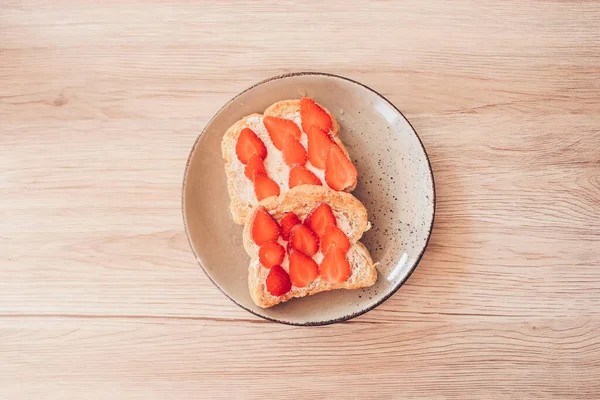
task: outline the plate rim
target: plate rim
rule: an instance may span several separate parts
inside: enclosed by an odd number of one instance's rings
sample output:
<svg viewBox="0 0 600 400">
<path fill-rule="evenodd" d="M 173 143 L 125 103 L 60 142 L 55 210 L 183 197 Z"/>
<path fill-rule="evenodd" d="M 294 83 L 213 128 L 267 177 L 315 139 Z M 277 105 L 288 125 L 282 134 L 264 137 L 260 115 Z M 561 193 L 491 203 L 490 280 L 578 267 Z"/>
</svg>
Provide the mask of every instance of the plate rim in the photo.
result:
<svg viewBox="0 0 600 400">
<path fill-rule="evenodd" d="M 250 313 L 265 320 L 293 326 L 322 326 L 329 325 L 350 320 L 371 311 L 386 301 L 399 290 L 410 277 L 419 264 L 428 246 L 433 229 L 436 211 L 436 191 L 434 177 L 429 156 L 421 139 L 413 125 L 397 107 L 383 95 L 365 84 L 344 76 L 326 72 L 306 71 L 299 71 L 272 76 L 254 84 L 239 92 L 216 111 L 206 123 L 194 142 L 187 159 L 184 171 L 181 193 L 181 210 L 186 238 L 196 260 L 205 274 L 215 287 L 236 305 Z M 207 128 L 220 112 L 240 96 L 258 86 L 275 80 L 307 75 L 312 76 L 324 76 L 344 80 L 360 86 L 376 94 L 398 112 L 411 128 L 418 140 L 426 160 L 432 184 L 432 217 L 425 242 L 414 264 L 403 279 L 398 282 L 386 295 L 372 305 L 351 314 L 325 321 L 299 323 L 269 317 L 255 312 L 239 303 L 225 292 L 211 277 L 200 260 L 191 242 L 186 214 L 186 205 L 185 201 L 186 183 L 190 162 L 200 140 Z"/>
</svg>

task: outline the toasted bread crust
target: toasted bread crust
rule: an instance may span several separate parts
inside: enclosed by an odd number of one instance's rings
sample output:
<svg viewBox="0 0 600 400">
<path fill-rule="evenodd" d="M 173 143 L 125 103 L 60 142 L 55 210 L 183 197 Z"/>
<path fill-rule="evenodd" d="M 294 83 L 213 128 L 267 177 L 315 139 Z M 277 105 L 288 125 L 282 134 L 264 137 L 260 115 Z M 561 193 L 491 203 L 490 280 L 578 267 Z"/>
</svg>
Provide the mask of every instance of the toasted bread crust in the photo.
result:
<svg viewBox="0 0 600 400">
<path fill-rule="evenodd" d="M 252 299 L 258 306 L 266 308 L 293 298 L 302 297 L 324 291 L 339 289 L 355 289 L 370 286 L 375 283 L 377 276 L 375 265 L 368 251 L 363 244 L 358 241 L 370 227 L 367 217 L 367 212 L 363 204 L 352 195 L 344 192 L 339 192 L 321 186 L 303 185 L 291 189 L 279 197 L 268 198 L 259 203 L 251 212 L 244 226 L 243 237 L 244 248 L 252 259 L 249 269 L 249 288 Z M 302 221 L 319 203 L 328 203 L 334 212 L 343 214 L 350 224 L 348 238 L 353 245 L 348 254 L 352 254 L 351 267 L 355 272 L 348 281 L 341 283 L 332 283 L 320 280 L 310 287 L 289 292 L 285 295 L 279 297 L 273 296 L 267 291 L 264 280 L 259 274 L 260 265 L 256 262 L 258 247 L 253 241 L 251 235 L 251 229 L 257 210 L 263 205 L 275 219 L 280 219 L 284 213 L 291 211 L 297 214 Z"/>
<path fill-rule="evenodd" d="M 223 137 L 221 144 L 222 155 L 225 162 L 225 172 L 227 176 L 228 188 L 228 192 L 231 200 L 230 205 L 230 209 L 234 222 L 238 224 L 243 224 L 247 218 L 250 211 L 257 202 L 250 202 L 242 201 L 232 173 L 232 164 L 235 157 L 235 147 L 240 133 L 242 129 L 248 126 L 247 121 L 253 117 L 261 117 L 262 114 L 255 113 L 244 117 L 228 128 Z M 279 117 L 285 117 L 300 111 L 300 99 L 278 101 L 266 109 L 264 115 Z M 346 148 L 339 138 L 339 132 L 340 128 L 336 119 L 326 108 L 319 104 L 330 116 L 332 120 L 332 127 L 331 134 L 334 141 L 350 159 L 349 153 Z M 347 193 L 355 190 L 356 184 L 351 187 L 346 189 Z"/>
</svg>

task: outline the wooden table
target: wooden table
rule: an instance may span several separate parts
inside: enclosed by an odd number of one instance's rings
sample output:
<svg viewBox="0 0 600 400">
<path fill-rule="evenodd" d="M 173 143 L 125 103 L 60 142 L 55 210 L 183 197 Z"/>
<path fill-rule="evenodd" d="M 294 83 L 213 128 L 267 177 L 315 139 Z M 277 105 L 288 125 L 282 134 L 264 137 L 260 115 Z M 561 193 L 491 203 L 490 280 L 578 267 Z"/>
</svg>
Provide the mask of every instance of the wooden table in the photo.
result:
<svg viewBox="0 0 600 400">
<path fill-rule="evenodd" d="M 0 399 L 63 399 L 334 398 L 600 398 L 600 3 L 596 1 L 524 1 L 290 2 L 229 2 L 77 0 L 33 1 L 4 0 L 0 8 Z M 319 328 L 290 327 L 261 320 L 238 308 L 215 288 L 196 263 L 186 241 L 180 209 L 180 192 L 184 165 L 193 141 L 213 113 L 235 93 L 268 76 L 302 70 L 324 71 L 349 76 L 383 93 L 405 113 L 421 136 L 431 158 L 438 196 L 435 228 L 424 259 L 405 286 L 382 306 L 350 322 Z"/>
</svg>

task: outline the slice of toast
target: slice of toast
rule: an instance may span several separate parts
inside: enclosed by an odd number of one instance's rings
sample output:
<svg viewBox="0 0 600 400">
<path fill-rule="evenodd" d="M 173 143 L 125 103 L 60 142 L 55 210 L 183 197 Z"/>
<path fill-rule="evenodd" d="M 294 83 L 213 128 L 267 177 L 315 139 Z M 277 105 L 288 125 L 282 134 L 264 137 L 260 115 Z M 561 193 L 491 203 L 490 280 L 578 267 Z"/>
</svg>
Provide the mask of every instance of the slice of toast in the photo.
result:
<svg viewBox="0 0 600 400">
<path fill-rule="evenodd" d="M 367 217 L 367 211 L 361 202 L 348 193 L 335 191 L 321 186 L 303 185 L 291 189 L 278 197 L 272 197 L 265 199 L 251 211 L 244 226 L 243 237 L 244 248 L 251 258 L 248 281 L 251 297 L 258 306 L 265 308 L 270 307 L 293 298 L 301 297 L 335 289 L 356 289 L 373 285 L 377 278 L 376 267 L 366 247 L 358 241 L 370 227 Z M 351 247 L 347 254 L 347 259 L 351 267 L 351 276 L 343 283 L 331 283 L 324 280 L 319 276 L 310 284 L 303 288 L 292 286 L 290 291 L 281 296 L 274 296 L 267 290 L 266 279 L 270 270 L 261 265 L 258 255 L 259 247 L 253 240 L 251 233 L 253 223 L 258 210 L 264 207 L 275 220 L 279 221 L 286 212 L 294 212 L 302 222 L 313 209 L 324 202 L 330 206 L 337 221 L 337 225 L 349 239 Z M 287 253 L 281 267 L 289 272 L 289 258 Z M 313 258 L 317 265 L 322 261 L 323 255 L 320 250 Z M 287 243 L 280 237 L 278 241 L 285 248 Z"/>
<path fill-rule="evenodd" d="M 229 194 L 231 199 L 230 208 L 234 222 L 238 224 L 244 223 L 250 211 L 258 202 L 254 190 L 253 182 L 244 175 L 244 165 L 237 158 L 235 148 L 239 135 L 244 128 L 249 128 L 263 141 L 267 149 L 267 155 L 264 164 L 270 178 L 274 180 L 279 186 L 281 195 L 289 190 L 288 182 L 290 167 L 283 161 L 281 152 L 273 144 L 263 123 L 264 116 L 278 117 L 294 121 L 302 133 L 300 142 L 307 150 L 307 134 L 302 130 L 300 112 L 300 99 L 281 101 L 273 104 L 265 110 L 264 114 L 251 114 L 234 123 L 225 133 L 221 145 L 222 155 L 225 161 L 225 170 L 227 177 Z M 342 150 L 346 156 L 350 158 L 347 150 L 339 138 L 339 124 L 331 112 L 321 105 L 319 105 L 332 119 L 332 127 L 329 133 L 330 137 Z M 324 177 L 324 170 L 318 169 L 311 165 L 309 160 L 305 167 L 318 177 L 324 185 L 328 187 Z M 344 190 L 350 192 L 355 189 L 356 184 Z"/>
</svg>

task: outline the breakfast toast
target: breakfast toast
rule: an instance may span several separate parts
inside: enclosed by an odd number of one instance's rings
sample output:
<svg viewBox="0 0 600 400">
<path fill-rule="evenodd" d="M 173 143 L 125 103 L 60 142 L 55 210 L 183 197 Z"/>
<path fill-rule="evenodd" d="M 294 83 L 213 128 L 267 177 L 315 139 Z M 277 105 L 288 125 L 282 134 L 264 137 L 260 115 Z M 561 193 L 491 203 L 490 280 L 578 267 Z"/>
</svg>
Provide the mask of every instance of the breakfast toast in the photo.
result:
<svg viewBox="0 0 600 400">
<path fill-rule="evenodd" d="M 325 108 L 308 98 L 278 101 L 267 108 L 263 114 L 251 114 L 234 123 L 225 133 L 221 144 L 228 184 L 228 190 L 231 200 L 230 208 L 234 223 L 243 224 L 252 208 L 265 198 L 282 195 L 295 186 L 306 185 L 322 186 L 333 190 L 351 192 L 357 185 L 357 171 L 351 161 L 347 150 L 339 138 L 340 127 L 334 116 Z"/>
<path fill-rule="evenodd" d="M 288 300 L 334 289 L 355 289 L 373 285 L 377 278 L 377 271 L 368 251 L 359 240 L 370 227 L 366 210 L 362 203 L 350 194 L 332 190 L 324 186 L 302 185 L 289 190 L 277 197 L 266 198 L 251 210 L 244 226 L 243 235 L 244 248 L 251 258 L 248 281 L 251 297 L 258 306 L 267 308 Z"/>
</svg>

